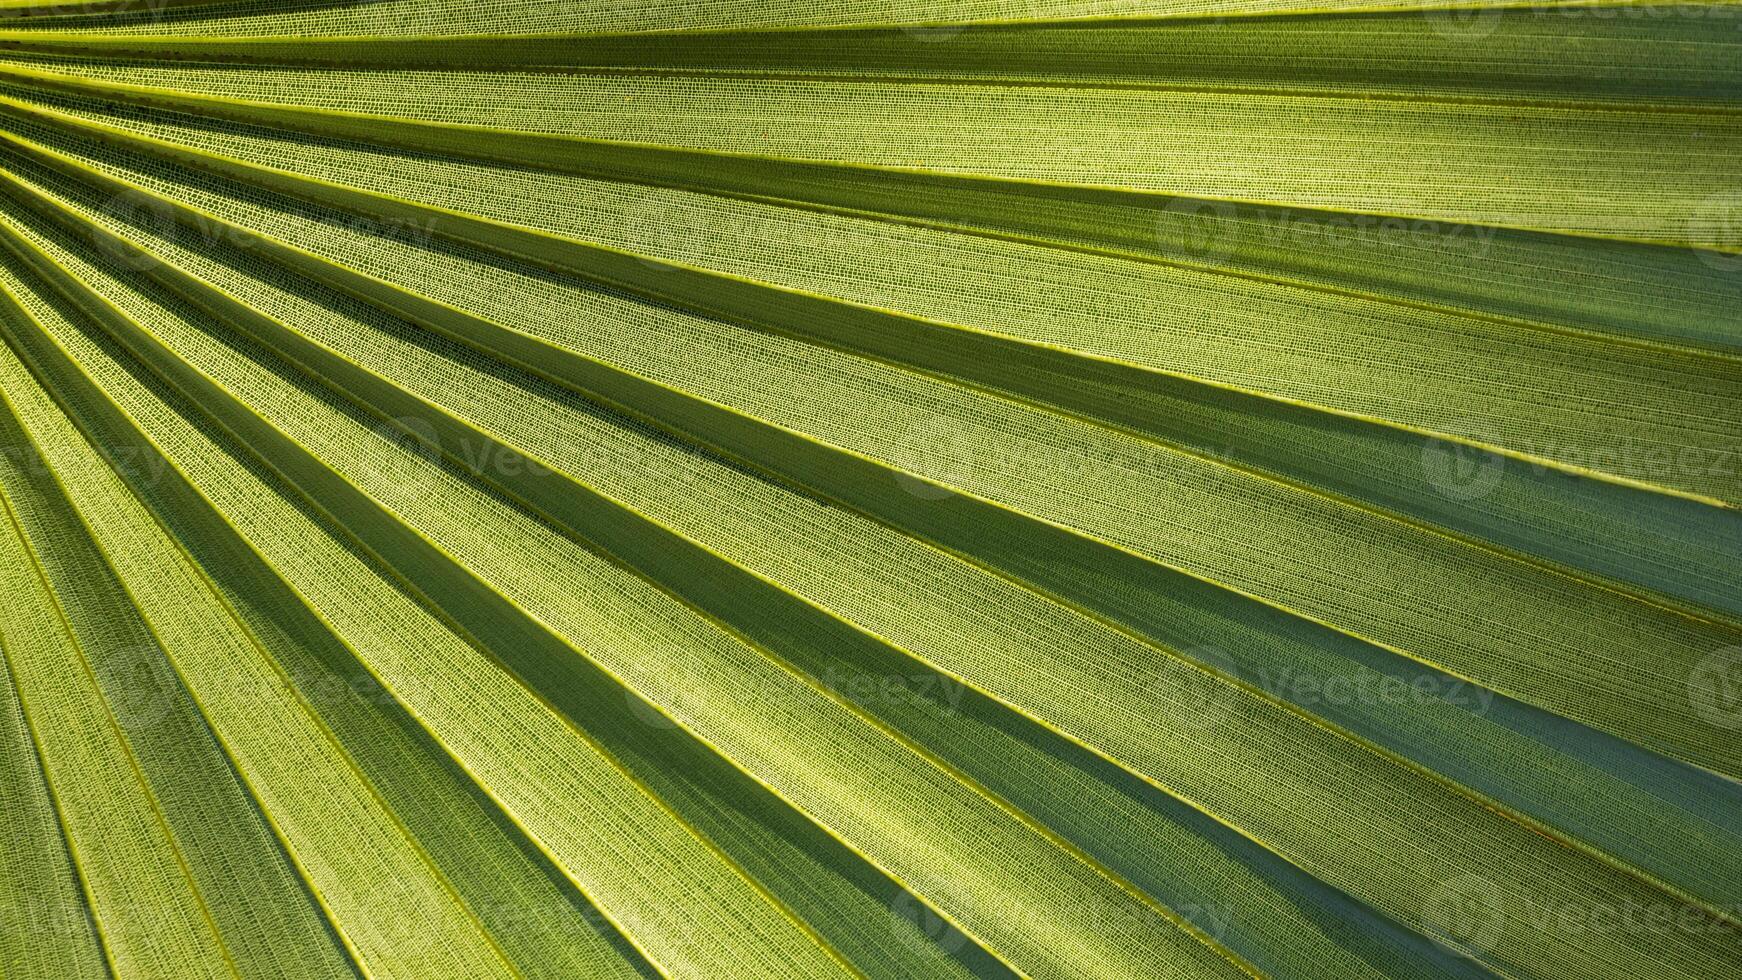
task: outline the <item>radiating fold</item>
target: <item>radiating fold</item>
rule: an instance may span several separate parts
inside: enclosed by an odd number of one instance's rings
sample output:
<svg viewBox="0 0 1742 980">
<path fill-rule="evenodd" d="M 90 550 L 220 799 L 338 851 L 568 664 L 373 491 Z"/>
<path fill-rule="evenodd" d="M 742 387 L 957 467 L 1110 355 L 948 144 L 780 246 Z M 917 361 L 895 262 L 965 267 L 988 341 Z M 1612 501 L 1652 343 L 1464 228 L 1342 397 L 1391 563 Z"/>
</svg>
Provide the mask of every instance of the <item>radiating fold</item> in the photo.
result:
<svg viewBox="0 0 1742 980">
<path fill-rule="evenodd" d="M 676 3 L 224 2 L 0 6 L 0 791 L 13 830 L 0 857 L 0 974 L 34 976 L 1709 977 L 1742 974 L 1742 578 L 1742 304 L 1735 5 L 1453 5 L 865 0 Z"/>
</svg>

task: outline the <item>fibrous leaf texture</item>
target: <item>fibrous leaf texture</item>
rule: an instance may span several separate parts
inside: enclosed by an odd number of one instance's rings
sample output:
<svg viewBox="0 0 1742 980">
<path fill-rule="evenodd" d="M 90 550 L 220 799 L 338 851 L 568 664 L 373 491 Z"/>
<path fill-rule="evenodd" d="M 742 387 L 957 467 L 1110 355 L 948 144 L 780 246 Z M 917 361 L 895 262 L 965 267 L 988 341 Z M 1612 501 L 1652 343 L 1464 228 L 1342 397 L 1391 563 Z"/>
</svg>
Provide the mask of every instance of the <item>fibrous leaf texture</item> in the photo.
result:
<svg viewBox="0 0 1742 980">
<path fill-rule="evenodd" d="M 759 978 L 1737 978 L 1742 956 L 1742 5 L 1388 0 L 2 0 L 0 38 L 0 977 Z"/>
</svg>

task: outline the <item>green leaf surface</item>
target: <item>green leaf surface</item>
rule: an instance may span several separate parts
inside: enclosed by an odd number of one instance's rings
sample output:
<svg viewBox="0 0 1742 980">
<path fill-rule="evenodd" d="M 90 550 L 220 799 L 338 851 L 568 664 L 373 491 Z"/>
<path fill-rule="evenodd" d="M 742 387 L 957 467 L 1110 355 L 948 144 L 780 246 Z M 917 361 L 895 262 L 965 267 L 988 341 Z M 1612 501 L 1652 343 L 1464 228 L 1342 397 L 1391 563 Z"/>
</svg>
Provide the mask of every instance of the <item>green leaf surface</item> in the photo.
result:
<svg viewBox="0 0 1742 980">
<path fill-rule="evenodd" d="M 0 696 L 0 973 L 9 976 L 553 977 L 1734 977 L 1742 972 L 1742 175 L 1739 5 L 937 0 L 23 2 L 0 2 Z"/>
</svg>

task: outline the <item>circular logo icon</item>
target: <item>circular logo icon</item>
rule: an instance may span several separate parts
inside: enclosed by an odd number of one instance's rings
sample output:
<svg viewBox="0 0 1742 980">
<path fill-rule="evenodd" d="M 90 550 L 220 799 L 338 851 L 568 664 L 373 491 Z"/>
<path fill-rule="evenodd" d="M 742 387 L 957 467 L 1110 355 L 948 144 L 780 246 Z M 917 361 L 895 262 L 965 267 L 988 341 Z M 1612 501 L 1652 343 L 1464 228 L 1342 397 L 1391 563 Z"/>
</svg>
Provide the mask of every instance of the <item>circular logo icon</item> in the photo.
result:
<svg viewBox="0 0 1742 980">
<path fill-rule="evenodd" d="M 683 255 L 694 248 L 696 238 L 714 235 L 706 216 L 688 212 L 662 212 L 644 237 L 645 243 L 642 247 L 660 257 L 638 254 L 637 259 L 641 264 L 654 271 L 671 272 L 680 268 L 673 257 Z"/>
<path fill-rule="evenodd" d="M 952 496 L 951 486 L 959 486 L 973 477 L 976 447 L 971 439 L 953 420 L 938 416 L 931 416 L 912 424 L 903 431 L 891 453 L 891 461 L 896 468 L 896 479 L 903 489 L 917 497 L 934 500 Z"/>
<path fill-rule="evenodd" d="M 168 202 L 134 189 L 128 189 L 106 201 L 101 209 L 102 213 L 113 219 L 117 225 L 139 227 L 158 237 L 175 241 L 180 227 L 174 209 Z M 89 232 L 97 248 L 123 268 L 143 272 L 160 264 L 158 257 L 118 237 L 96 223 L 92 223 Z"/>
<path fill-rule="evenodd" d="M 1705 721 L 1719 728 L 1730 729 L 1742 728 L 1742 646 L 1729 646 L 1716 651 L 1702 660 L 1693 668 L 1688 680 L 1688 696 L 1691 705 Z"/>
<path fill-rule="evenodd" d="M 947 953 L 957 952 L 966 941 L 966 936 L 945 919 L 910 893 L 904 890 L 897 893 L 890 903 L 890 929 L 897 941 L 915 950 L 940 949 Z"/>
<path fill-rule="evenodd" d="M 387 484 L 400 487 L 429 485 L 423 464 L 435 464 L 441 457 L 441 444 L 439 433 L 428 420 L 417 416 L 399 416 L 376 426 L 374 432 L 391 445 L 376 452 L 371 458 L 373 475 Z"/>
<path fill-rule="evenodd" d="M 1241 677 L 1237 662 L 1227 651 L 1214 645 L 1197 645 L 1180 651 L 1190 664 L 1169 657 L 1146 687 L 1150 703 L 1165 716 L 1168 728 L 1190 733 L 1207 733 L 1217 729 L 1230 720 L 1237 711 L 1242 696 L 1240 689 L 1226 679 Z M 1212 676 L 1192 663 L 1208 668 L 1221 676 Z"/>
<path fill-rule="evenodd" d="M 950 40 L 966 29 L 966 25 L 960 24 L 922 24 L 918 25 L 905 25 L 901 27 L 903 33 L 923 43 L 935 43 Z"/>
<path fill-rule="evenodd" d="M 1495 883 L 1480 874 L 1466 873 L 1443 882 L 1429 894 L 1423 909 L 1422 923 L 1435 938 L 1467 955 L 1493 949 L 1505 932 L 1507 917 L 1503 892 Z"/>
<path fill-rule="evenodd" d="M 1425 12 L 1435 32 L 1445 38 L 1456 41 L 1474 41 L 1483 39 L 1493 34 L 1498 29 L 1501 10 L 1490 6 L 1448 8 L 1437 5 L 1441 0 L 1424 0 Z"/>
<path fill-rule="evenodd" d="M 1722 273 L 1742 273 L 1742 254 L 1734 250 L 1742 248 L 1742 188 L 1734 188 L 1713 194 L 1704 199 L 1688 219 L 1687 238 L 1704 264 Z"/>
<path fill-rule="evenodd" d="M 88 934 L 93 925 L 89 912 L 82 904 L 49 902 L 15 906 L 0 905 L 0 928 L 10 935 L 19 936 L 33 935 L 54 938 L 70 938 Z"/>
<path fill-rule="evenodd" d="M 1189 260 L 1201 259 L 1229 250 L 1241 233 L 1237 209 L 1228 202 L 1181 197 L 1171 200 L 1162 207 L 1155 220 L 1156 241 L 1162 253 Z"/>
<path fill-rule="evenodd" d="M 1494 452 L 1447 440 L 1430 438 L 1424 443 L 1421 454 L 1421 466 L 1426 479 L 1441 495 L 1454 500 L 1471 500 L 1486 496 L 1497 487 L 1504 473 L 1504 457 Z"/>
<path fill-rule="evenodd" d="M 128 647 L 115 653 L 112 668 L 116 684 L 104 689 L 113 718 L 127 732 L 141 732 L 154 728 L 165 720 L 179 691 L 179 680 L 162 649 L 156 645 L 147 643 Z"/>
<path fill-rule="evenodd" d="M 397 705 L 414 714 L 420 714 L 426 708 L 434 687 L 425 675 L 409 672 L 402 668 L 391 670 L 384 670 L 379 678 L 367 671 L 363 671 L 353 681 L 352 685 L 365 698 L 384 705 Z"/>
<path fill-rule="evenodd" d="M 658 729 L 673 729 L 678 727 L 678 722 L 657 708 L 648 700 L 637 694 L 633 689 L 625 688 L 624 693 L 626 702 L 632 714 L 645 725 Z"/>
</svg>

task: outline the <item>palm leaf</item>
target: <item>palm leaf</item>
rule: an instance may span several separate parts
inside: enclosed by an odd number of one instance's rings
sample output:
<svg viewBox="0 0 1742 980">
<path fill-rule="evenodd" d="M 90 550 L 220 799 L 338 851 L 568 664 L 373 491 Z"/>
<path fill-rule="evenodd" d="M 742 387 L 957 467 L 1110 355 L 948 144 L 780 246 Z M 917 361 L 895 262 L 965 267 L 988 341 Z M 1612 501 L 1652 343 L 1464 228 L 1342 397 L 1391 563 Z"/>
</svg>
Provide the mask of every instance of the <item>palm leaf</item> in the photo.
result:
<svg viewBox="0 0 1742 980">
<path fill-rule="evenodd" d="M 1638 4 L 1499 5 L 867 0 L 706 3 L 202 0 L 0 5 L 0 272 L 0 645 L 0 798 L 11 827 L 0 861 L 0 972 L 7 976 L 1732 977 L 1742 971 L 1742 500 L 1741 7 Z"/>
</svg>

